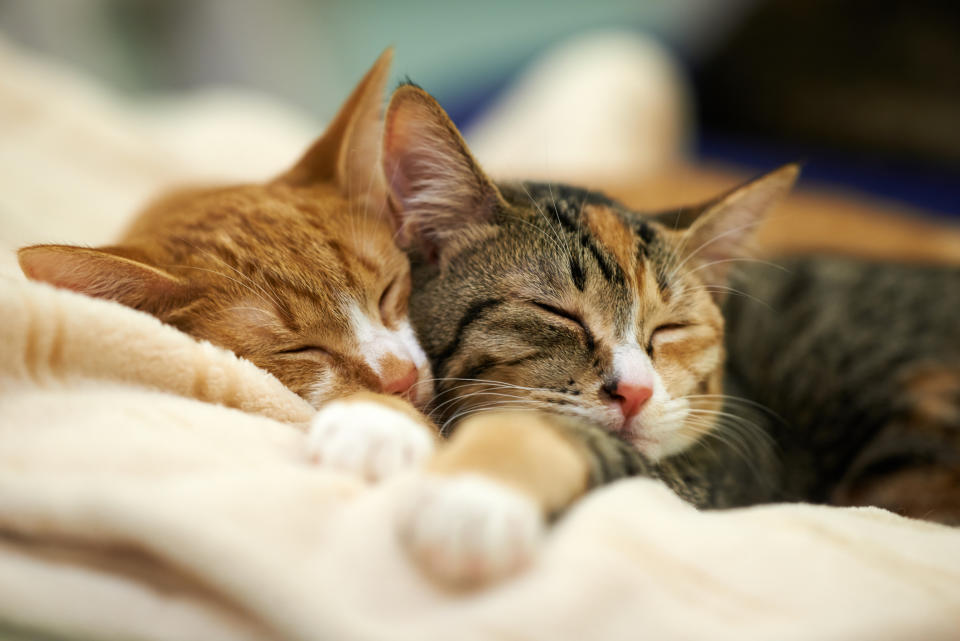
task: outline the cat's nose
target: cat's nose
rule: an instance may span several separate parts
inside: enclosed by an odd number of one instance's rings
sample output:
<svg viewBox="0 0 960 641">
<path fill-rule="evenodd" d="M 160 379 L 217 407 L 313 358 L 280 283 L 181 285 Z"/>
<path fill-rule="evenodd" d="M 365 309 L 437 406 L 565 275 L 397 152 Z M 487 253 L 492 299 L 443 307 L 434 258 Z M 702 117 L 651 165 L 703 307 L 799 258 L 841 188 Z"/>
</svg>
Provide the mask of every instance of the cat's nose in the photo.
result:
<svg viewBox="0 0 960 641">
<path fill-rule="evenodd" d="M 417 381 L 418 377 L 418 371 L 414 363 L 409 361 L 402 361 L 397 363 L 392 367 L 384 371 L 381 377 L 381 387 L 384 393 L 401 396 L 407 394 Z"/>
<path fill-rule="evenodd" d="M 625 424 L 640 411 L 653 394 L 653 389 L 651 384 L 647 382 L 635 381 L 620 379 L 605 386 L 604 389 L 613 401 L 617 403 L 624 418 Z"/>
</svg>

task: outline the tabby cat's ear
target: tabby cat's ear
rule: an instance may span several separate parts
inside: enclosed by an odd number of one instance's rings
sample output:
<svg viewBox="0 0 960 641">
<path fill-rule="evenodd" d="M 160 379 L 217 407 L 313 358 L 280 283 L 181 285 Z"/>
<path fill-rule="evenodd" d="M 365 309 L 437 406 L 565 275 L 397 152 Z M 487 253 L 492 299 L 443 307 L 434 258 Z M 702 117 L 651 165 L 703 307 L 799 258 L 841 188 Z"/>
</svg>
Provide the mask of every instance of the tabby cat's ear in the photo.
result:
<svg viewBox="0 0 960 641">
<path fill-rule="evenodd" d="M 720 285 L 726 280 L 730 266 L 740 257 L 747 253 L 747 247 L 755 232 L 771 209 L 787 194 L 797 179 L 800 169 L 797 164 L 788 164 L 734 189 L 702 207 L 682 210 L 678 213 L 659 215 L 658 220 L 669 228 L 687 228 L 682 232 L 681 251 L 690 258 L 689 263 L 707 285 Z"/>
<path fill-rule="evenodd" d="M 386 194 L 379 161 L 380 144 L 382 136 L 382 107 L 385 87 L 393 54 L 392 48 L 388 48 L 381 55 L 350 95 L 324 133 L 289 171 L 279 177 L 277 181 L 304 186 L 324 182 L 333 182 L 338 185 L 343 195 L 353 200 L 369 200 L 368 204 L 379 207 L 385 205 Z"/>
<path fill-rule="evenodd" d="M 385 118 L 383 150 L 383 169 L 394 207 L 402 223 L 401 243 L 415 237 L 431 255 L 442 254 L 444 246 L 460 231 L 471 225 L 489 222 L 503 201 L 498 189 L 479 167 L 460 134 L 440 105 L 426 92 L 414 85 L 403 85 L 395 91 L 388 106 Z"/>
<path fill-rule="evenodd" d="M 23 248 L 18 251 L 18 258 L 21 269 L 28 278 L 96 297 L 117 301 L 125 305 L 154 314 L 177 303 L 185 297 L 189 288 L 179 279 L 163 270 L 126 255 L 130 253 L 118 248 L 104 248 L 98 249 L 61 245 L 38 245 Z"/>
</svg>

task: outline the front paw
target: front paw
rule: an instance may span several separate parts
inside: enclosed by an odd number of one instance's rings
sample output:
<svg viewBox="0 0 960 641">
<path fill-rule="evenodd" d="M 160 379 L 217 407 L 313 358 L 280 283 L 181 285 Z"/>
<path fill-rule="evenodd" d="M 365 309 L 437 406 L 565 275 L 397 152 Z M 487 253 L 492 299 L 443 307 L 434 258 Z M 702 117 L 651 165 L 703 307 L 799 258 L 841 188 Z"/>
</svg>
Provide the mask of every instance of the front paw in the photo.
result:
<svg viewBox="0 0 960 641">
<path fill-rule="evenodd" d="M 464 474 L 453 476 L 426 475 L 416 480 L 401 504 L 398 516 L 398 533 L 402 544 L 418 565 L 432 578 L 453 587 L 472 587 L 507 576 L 528 565 L 534 556 L 545 529 L 544 518 L 536 503 L 524 494 L 506 485 L 477 475 Z"/>
<path fill-rule="evenodd" d="M 311 461 L 361 476 L 372 481 L 377 481 L 427 461 L 434 449 L 434 441 L 427 427 L 400 412 L 378 403 L 369 401 L 335 401 L 323 407 L 313 419 L 307 439 L 307 453 Z"/>
</svg>

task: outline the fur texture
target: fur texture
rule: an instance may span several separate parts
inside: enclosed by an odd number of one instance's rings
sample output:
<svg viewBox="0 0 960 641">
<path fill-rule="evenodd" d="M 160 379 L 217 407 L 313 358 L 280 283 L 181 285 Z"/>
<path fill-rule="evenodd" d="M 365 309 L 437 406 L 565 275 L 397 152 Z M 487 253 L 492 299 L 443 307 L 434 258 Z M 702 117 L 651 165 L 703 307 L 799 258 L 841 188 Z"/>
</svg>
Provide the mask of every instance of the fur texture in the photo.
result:
<svg viewBox="0 0 960 641">
<path fill-rule="evenodd" d="M 387 53 L 371 69 L 324 134 L 289 171 L 264 184 L 184 190 L 161 198 L 140 214 L 117 245 L 93 249 L 59 245 L 31 246 L 19 251 L 20 265 L 30 278 L 119 302 L 151 314 L 193 336 L 227 348 L 267 370 L 315 406 L 363 390 L 402 395 L 421 406 L 430 398 L 429 367 L 408 323 L 409 263 L 393 241 L 395 226 L 387 208 L 377 156 L 381 129 L 380 106 L 391 55 Z"/>
<path fill-rule="evenodd" d="M 701 504 L 703 489 L 689 485 L 675 467 L 656 463 L 687 449 L 712 430 L 722 405 L 724 321 L 720 310 L 729 264 L 744 252 L 752 230 L 795 180 L 797 168 L 790 165 L 700 206 L 644 217 L 597 193 L 554 184 L 494 184 L 483 173 L 445 113 L 427 93 L 412 85 L 395 91 L 386 115 L 383 162 L 393 204 L 414 252 L 414 288 L 411 295 L 411 318 L 438 377 L 432 415 L 453 438 L 431 467 L 438 478 L 477 474 L 534 500 L 519 504 L 500 491 L 470 495 L 487 497 L 486 518 L 515 522 L 520 504 L 543 517 L 558 513 L 589 488 L 635 473 L 662 477 L 687 499 Z M 501 569 L 517 566 L 517 539 L 501 528 L 500 545 L 486 545 L 489 565 L 483 568 L 439 552 L 452 566 L 427 565 L 449 580 L 453 568 L 463 568 L 462 580 L 491 578 Z M 411 511 L 405 515 L 405 532 L 431 520 Z M 419 540 L 446 540 L 434 533 L 408 534 L 416 555 Z M 557 451 L 545 476 L 537 457 Z"/>
<path fill-rule="evenodd" d="M 145 311 L 192 336 L 226 348 L 266 370 L 316 408 L 336 399 L 341 403 L 323 408 L 314 420 L 308 449 L 311 459 L 377 479 L 427 457 L 433 449 L 432 426 L 414 406 L 423 407 L 432 394 L 429 363 L 414 336 L 407 314 L 410 277 L 409 261 L 392 240 L 397 229 L 389 210 L 378 159 L 383 91 L 392 54 L 388 50 L 365 76 L 326 131 L 292 168 L 268 183 L 185 190 L 160 198 L 139 215 L 117 245 L 96 249 L 62 245 L 37 245 L 19 250 L 20 265 L 28 277 Z"/>
</svg>

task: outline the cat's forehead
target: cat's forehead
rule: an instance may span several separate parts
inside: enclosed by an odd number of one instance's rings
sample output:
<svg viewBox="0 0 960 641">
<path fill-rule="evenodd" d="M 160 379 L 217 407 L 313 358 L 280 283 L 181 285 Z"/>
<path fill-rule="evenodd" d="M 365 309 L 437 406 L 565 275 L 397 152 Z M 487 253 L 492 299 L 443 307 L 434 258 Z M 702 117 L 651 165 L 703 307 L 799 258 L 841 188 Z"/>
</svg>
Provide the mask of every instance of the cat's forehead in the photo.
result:
<svg viewBox="0 0 960 641">
<path fill-rule="evenodd" d="M 218 244 L 226 252 L 235 252 L 240 258 L 251 257 L 276 270 L 290 269 L 340 276 L 356 265 L 371 272 L 379 271 L 383 264 L 403 257 L 392 241 L 392 227 L 389 215 L 360 207 L 344 198 L 335 190 L 323 185 L 308 189 L 294 189 L 273 185 L 241 187 L 212 193 L 178 214 L 184 221 L 183 232 L 195 240 Z M 333 263 L 338 269 L 325 269 Z"/>
<path fill-rule="evenodd" d="M 683 303 L 676 296 L 680 290 L 670 279 L 674 257 L 673 236 L 658 223 L 628 209 L 602 194 L 564 185 L 540 183 L 504 185 L 503 194 L 509 208 L 501 219 L 501 224 L 510 228 L 508 242 L 517 243 L 516 255 L 523 255 L 527 247 L 530 255 L 549 259 L 542 267 L 544 289 L 566 292 L 566 300 L 601 313 L 618 334 L 633 332 L 637 323 L 676 303 Z"/>
<path fill-rule="evenodd" d="M 631 211 L 620 203 L 599 192 L 557 183 L 544 183 L 529 182 L 504 185 L 502 194 L 511 207 L 526 211 L 526 217 L 539 226 L 559 226 L 572 233 L 576 239 L 583 241 L 589 236 L 593 236 L 627 262 L 623 253 L 624 245 L 629 243 L 638 247 L 645 253 L 660 241 L 656 223 L 648 220 L 642 215 Z"/>
<path fill-rule="evenodd" d="M 251 185 L 185 193 L 160 201 L 142 215 L 130 233 L 142 242 L 162 247 L 167 269 L 181 270 L 183 277 L 227 293 L 234 290 L 239 296 L 255 292 L 258 298 L 270 302 L 284 321 L 329 311 L 343 325 L 350 315 L 338 311 L 350 302 L 365 304 L 374 291 L 378 295 L 384 281 L 406 270 L 406 258 L 394 244 L 391 222 L 379 213 L 358 208 L 331 188 L 290 189 L 283 186 Z"/>
<path fill-rule="evenodd" d="M 659 258 L 657 249 L 663 249 L 664 242 L 655 228 L 655 224 L 628 210 L 624 206 L 600 193 L 559 184 L 537 183 L 524 183 L 505 187 L 503 192 L 509 208 L 501 220 L 509 225 L 512 219 L 522 219 L 521 224 L 527 230 L 519 234 L 520 238 L 556 241 L 551 243 L 558 258 L 576 259 L 576 254 L 586 252 L 604 279 L 617 289 L 624 286 L 627 275 L 649 260 Z M 579 266 L 574 266 L 574 271 L 580 272 Z M 576 281 L 582 280 L 578 272 Z"/>
</svg>

